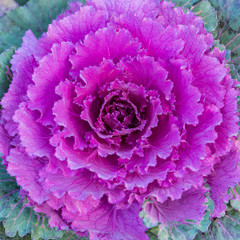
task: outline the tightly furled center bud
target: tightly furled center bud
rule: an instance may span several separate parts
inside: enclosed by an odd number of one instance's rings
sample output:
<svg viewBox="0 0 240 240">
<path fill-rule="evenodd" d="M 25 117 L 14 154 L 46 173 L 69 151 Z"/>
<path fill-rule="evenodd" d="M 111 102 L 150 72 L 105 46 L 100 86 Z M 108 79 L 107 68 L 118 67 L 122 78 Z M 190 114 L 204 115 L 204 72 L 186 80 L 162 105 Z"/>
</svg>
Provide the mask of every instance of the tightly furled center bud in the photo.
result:
<svg viewBox="0 0 240 240">
<path fill-rule="evenodd" d="M 115 91 L 104 98 L 105 100 L 100 111 L 100 114 L 96 126 L 98 126 L 100 130 L 103 134 L 124 135 L 128 134 L 130 129 L 132 130 L 129 132 L 135 131 L 137 127 L 141 124 L 141 118 L 137 108 L 128 98 L 127 93 L 119 91 Z"/>
</svg>

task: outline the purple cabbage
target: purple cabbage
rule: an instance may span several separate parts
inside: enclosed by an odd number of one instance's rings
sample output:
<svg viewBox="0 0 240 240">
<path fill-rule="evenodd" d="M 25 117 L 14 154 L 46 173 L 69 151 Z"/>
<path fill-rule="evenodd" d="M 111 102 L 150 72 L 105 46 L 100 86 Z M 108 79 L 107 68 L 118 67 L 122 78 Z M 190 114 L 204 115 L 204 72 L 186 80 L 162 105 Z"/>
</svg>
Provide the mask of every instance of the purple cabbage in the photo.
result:
<svg viewBox="0 0 240 240">
<path fill-rule="evenodd" d="M 236 98 L 239 93 L 226 65 L 225 52 L 213 47 L 214 41 L 212 35 L 205 30 L 202 19 L 189 11 L 185 13 L 170 2 L 153 0 L 88 0 L 84 7 L 78 3 L 71 3 L 68 11 L 60 16 L 49 25 L 47 32 L 38 40 L 30 30 L 25 33 L 22 45 L 16 52 L 11 62 L 13 75 L 13 79 L 9 89 L 1 101 L 0 147 L 7 170 L 17 181 L 27 195 L 29 202 L 35 206 L 36 211 L 45 213 L 50 219 L 50 226 L 62 229 L 69 228 L 82 235 L 89 231 L 91 239 L 117 240 L 148 239 L 144 233 L 146 229 L 138 215 L 145 200 L 144 209 L 153 220 L 163 222 L 184 222 L 185 218 L 200 222 L 206 210 L 206 194 L 210 194 L 215 206 L 212 217 L 218 217 L 225 211 L 226 205 L 230 197 L 227 193 L 228 187 L 233 187 L 240 179 L 239 164 L 239 153 L 236 146 L 236 138 L 238 131 L 237 103 Z"/>
</svg>

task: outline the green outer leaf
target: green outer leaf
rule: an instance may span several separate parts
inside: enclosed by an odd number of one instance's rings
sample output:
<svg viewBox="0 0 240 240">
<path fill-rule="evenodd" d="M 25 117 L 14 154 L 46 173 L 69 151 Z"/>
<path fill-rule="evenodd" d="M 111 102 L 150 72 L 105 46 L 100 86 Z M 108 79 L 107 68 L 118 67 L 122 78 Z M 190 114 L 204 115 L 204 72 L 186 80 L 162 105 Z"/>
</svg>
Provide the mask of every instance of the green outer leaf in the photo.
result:
<svg viewBox="0 0 240 240">
<path fill-rule="evenodd" d="M 10 81 L 9 76 L 7 76 L 7 73 L 10 68 L 11 67 L 10 62 L 11 59 L 13 54 L 14 54 L 15 50 L 14 48 L 11 48 L 7 50 L 0 54 L 0 99 L 2 98 L 4 94 L 8 89 L 8 88 Z"/>
<path fill-rule="evenodd" d="M 240 186 L 237 184 L 234 189 L 235 189 L 235 191 L 240 197 Z"/>
<path fill-rule="evenodd" d="M 14 237 L 18 232 L 18 234 L 21 238 L 32 231 L 33 223 L 37 223 L 37 217 L 34 213 L 32 209 L 33 208 L 26 207 L 25 203 L 22 202 L 20 197 L 19 196 L 19 201 L 17 205 L 13 206 L 11 212 L 6 218 L 3 222 L 3 224 L 7 236 Z"/>
<path fill-rule="evenodd" d="M 60 240 L 89 240 L 89 238 L 87 237 L 83 237 L 77 236 L 74 232 L 70 231 L 67 232 L 66 231 L 61 239 L 57 239 Z"/>
<path fill-rule="evenodd" d="M 32 30 L 36 37 L 38 37 L 47 30 L 48 26 L 56 16 L 62 12 L 62 10 L 67 8 L 69 0 L 40 0 L 42 1 L 36 0 L 30 0 L 27 4 L 22 7 L 19 7 L 9 12 L 4 16 L 0 20 L 0 53 L 11 46 L 19 47 L 22 41 L 21 38 L 23 37 L 25 32 L 29 29 Z"/>
<path fill-rule="evenodd" d="M 71 230 L 70 232 L 64 231 L 59 231 L 54 229 L 49 226 L 47 218 L 42 214 L 36 214 L 33 210 L 33 208 L 26 206 L 26 200 L 22 199 L 19 193 L 19 188 L 17 184 L 15 179 L 8 174 L 3 165 L 1 165 L 1 157 L 0 159 L 0 220 L 5 229 L 5 234 L 9 237 L 16 239 L 21 239 L 18 237 L 23 237 L 27 235 L 27 237 L 23 239 L 29 239 L 28 234 L 31 233 L 31 239 L 34 240 L 44 239 L 49 240 L 47 239 L 77 240 L 75 239 L 87 240 L 87 238 L 82 238 L 75 235 Z"/>
<path fill-rule="evenodd" d="M 240 211 L 240 200 L 230 200 L 230 204 L 233 209 Z"/>
<path fill-rule="evenodd" d="M 28 224 L 28 220 L 27 215 L 30 210 L 24 207 L 24 204 L 19 194 L 19 188 L 14 178 L 9 175 L 6 170 L 4 166 L 0 164 L 0 218 L 3 222 L 3 225 L 5 229 L 5 234 L 10 237 L 15 237 L 17 231 L 21 237 L 29 233 L 31 229 L 30 225 L 31 221 L 30 220 Z M 21 214 L 18 213 L 22 210 Z"/>
<path fill-rule="evenodd" d="M 196 2 L 200 1 L 198 0 L 172 0 L 172 3 L 173 1 L 176 5 L 176 6 L 189 8 L 193 6 Z"/>
<path fill-rule="evenodd" d="M 215 10 L 207 0 L 200 1 L 198 0 L 171 0 L 178 6 L 186 8 L 190 8 L 196 15 L 201 16 L 204 22 L 205 26 L 206 29 L 210 32 L 214 32 L 214 31 L 216 28 L 218 23 L 217 18 L 217 14 Z"/>
<path fill-rule="evenodd" d="M 192 11 L 196 13 L 196 15 L 201 16 L 204 21 L 204 24 L 207 31 L 212 32 L 216 29 L 217 25 L 218 25 L 217 14 L 215 10 L 207 0 L 206 1 L 202 1 L 198 4 L 193 7 L 192 10 Z"/>
<path fill-rule="evenodd" d="M 240 1 L 238 0 L 209 0 L 211 4 L 217 11 L 218 23 L 219 21 L 218 28 L 218 34 L 217 39 L 219 39 L 221 43 L 225 45 L 227 49 L 231 50 L 231 63 L 234 65 L 238 72 L 240 72 Z"/>
<path fill-rule="evenodd" d="M 49 227 L 47 217 L 46 219 L 43 215 L 42 217 L 40 217 L 36 224 L 33 225 L 32 228 L 31 236 L 33 240 L 37 240 L 43 238 L 44 240 L 47 239 L 59 239 L 63 237 L 63 232 L 61 231 L 57 231 Z"/>
<path fill-rule="evenodd" d="M 148 235 L 150 240 L 158 240 L 158 239 L 157 235 L 153 233 L 154 232 L 147 230 L 149 231 L 146 231 L 147 236 Z"/>
<path fill-rule="evenodd" d="M 176 224 L 177 225 L 165 226 L 162 230 L 160 225 L 159 235 L 158 235 L 161 240 L 192 240 L 197 235 L 198 231 L 198 230 L 194 228 L 190 225 Z"/>
<path fill-rule="evenodd" d="M 0 222 L 0 239 L 3 240 L 13 240 L 13 238 L 11 238 L 5 235 L 5 230 L 2 224 Z M 27 236 L 23 237 L 19 237 L 18 235 L 14 237 L 14 240 L 31 240 L 31 236 L 28 234 Z"/>
<path fill-rule="evenodd" d="M 13 205 L 18 203 L 19 199 L 18 192 L 19 192 L 19 188 L 16 183 L 15 179 L 9 175 L 7 173 L 4 166 L 2 165 L 1 164 L 1 157 L 0 160 L 0 221 L 3 220 L 5 220 L 11 210 Z"/>
<path fill-rule="evenodd" d="M 240 0 L 170 0 L 176 4 L 176 6 L 180 6 L 189 8 L 193 11 L 202 17 L 205 23 L 206 29 L 212 33 L 215 39 L 220 41 L 220 44 L 224 44 L 228 50 L 231 50 L 230 54 L 232 59 L 229 64 L 233 65 L 236 70 L 231 69 L 231 74 L 235 79 L 239 79 L 239 75 L 236 74 L 236 71 L 240 73 Z"/>
<path fill-rule="evenodd" d="M 214 240 L 212 239 L 219 240 L 225 240 L 227 239 L 232 240 L 236 240 L 240 239 L 240 212 L 233 209 L 230 209 L 225 215 L 224 217 L 216 219 L 213 221 L 209 228 L 209 231 L 206 233 L 199 233 L 194 240 Z"/>
<path fill-rule="evenodd" d="M 210 198 L 208 193 L 207 192 L 206 197 L 208 201 L 205 204 L 207 207 L 205 214 L 199 225 L 197 225 L 194 221 L 188 220 L 184 221 L 186 222 L 185 224 L 179 223 L 173 223 L 164 225 L 164 224 L 159 223 L 158 226 L 153 227 L 152 226 L 154 225 L 148 217 L 146 213 L 147 212 L 142 211 L 140 215 L 141 219 L 143 216 L 143 221 L 146 226 L 148 227 L 152 227 L 152 228 L 147 231 L 148 235 L 152 237 L 154 240 L 154 236 L 156 236 L 161 240 L 193 240 L 195 236 L 199 233 L 199 231 L 203 232 L 207 231 L 210 224 L 211 224 L 210 215 L 212 213 L 214 205 L 213 201 Z"/>
</svg>

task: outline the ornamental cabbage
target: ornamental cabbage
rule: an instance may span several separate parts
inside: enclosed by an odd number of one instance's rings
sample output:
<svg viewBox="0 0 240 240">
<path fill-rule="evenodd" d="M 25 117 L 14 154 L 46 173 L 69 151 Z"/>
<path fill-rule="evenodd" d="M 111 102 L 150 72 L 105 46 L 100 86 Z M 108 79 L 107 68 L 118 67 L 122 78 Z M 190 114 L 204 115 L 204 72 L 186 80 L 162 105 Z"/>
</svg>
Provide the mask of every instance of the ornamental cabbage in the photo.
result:
<svg viewBox="0 0 240 240">
<path fill-rule="evenodd" d="M 200 222 L 206 210 L 206 195 L 210 195 L 215 205 L 212 217 L 218 217 L 224 212 L 230 196 L 226 191 L 240 181 L 239 162 L 239 153 L 236 146 L 236 138 L 238 131 L 237 103 L 236 98 L 239 93 L 226 65 L 225 52 L 214 47 L 213 36 L 205 30 L 203 20 L 189 11 L 185 13 L 170 2 L 154 0 L 88 0 L 84 6 L 79 2 L 74 2 L 69 5 L 69 9 L 50 24 L 47 31 L 38 40 L 30 30 L 24 35 L 22 45 L 15 53 L 11 61 L 13 78 L 9 89 L 1 101 L 0 138 L 0 150 L 3 154 L 3 160 L 8 172 L 15 177 L 28 201 L 35 207 L 35 211 L 45 213 L 50 219 L 50 226 L 62 229 L 69 228 L 82 235 L 89 233 L 91 239 L 120 240 L 144 240 L 149 238 L 143 233 L 147 230 L 139 216 L 142 206 L 150 218 L 161 223 L 180 222 L 189 219 Z"/>
</svg>

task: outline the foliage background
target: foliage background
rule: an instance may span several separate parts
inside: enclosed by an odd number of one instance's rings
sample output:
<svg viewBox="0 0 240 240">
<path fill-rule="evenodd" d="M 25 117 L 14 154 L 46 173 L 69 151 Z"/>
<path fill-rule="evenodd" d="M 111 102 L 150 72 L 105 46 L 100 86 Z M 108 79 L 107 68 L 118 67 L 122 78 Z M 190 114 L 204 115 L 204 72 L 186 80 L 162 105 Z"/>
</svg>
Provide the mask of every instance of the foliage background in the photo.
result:
<svg viewBox="0 0 240 240">
<path fill-rule="evenodd" d="M 28 0 L 0 0 L 0 16 L 4 15 L 4 13 L 20 5 L 21 6 L 25 4 Z"/>
</svg>

